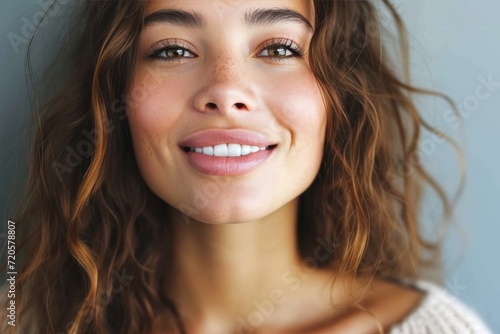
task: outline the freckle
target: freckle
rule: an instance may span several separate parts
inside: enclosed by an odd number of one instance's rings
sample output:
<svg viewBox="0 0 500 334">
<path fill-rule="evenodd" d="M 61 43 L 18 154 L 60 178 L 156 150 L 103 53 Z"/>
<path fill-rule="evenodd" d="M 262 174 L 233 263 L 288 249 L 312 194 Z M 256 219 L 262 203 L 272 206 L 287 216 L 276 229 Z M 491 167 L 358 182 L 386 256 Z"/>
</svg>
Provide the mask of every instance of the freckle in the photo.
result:
<svg viewBox="0 0 500 334">
<path fill-rule="evenodd" d="M 147 145 L 147 149 L 149 156 L 153 157 L 151 156 L 153 156 L 153 151 L 150 145 Z"/>
<path fill-rule="evenodd" d="M 218 75 L 218 81 L 224 82 L 225 81 L 230 80 L 230 77 L 229 79 L 228 74 L 230 71 L 231 66 L 235 66 L 233 61 L 229 59 L 227 59 L 219 65 L 217 67 L 216 72 Z"/>
</svg>

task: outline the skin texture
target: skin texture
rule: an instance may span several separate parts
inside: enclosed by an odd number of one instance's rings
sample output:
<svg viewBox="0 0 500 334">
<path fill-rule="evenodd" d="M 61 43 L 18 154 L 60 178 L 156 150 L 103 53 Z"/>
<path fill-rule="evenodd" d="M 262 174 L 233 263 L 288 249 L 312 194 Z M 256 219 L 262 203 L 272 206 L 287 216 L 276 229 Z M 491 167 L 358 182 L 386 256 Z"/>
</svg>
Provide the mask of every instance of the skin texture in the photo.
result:
<svg viewBox="0 0 500 334">
<path fill-rule="evenodd" d="M 345 312 L 332 309 L 331 301 L 350 300 L 340 280 L 330 287 L 331 272 L 306 268 L 298 254 L 296 243 L 296 213 L 299 195 L 311 184 L 320 167 L 326 124 L 326 112 L 320 91 L 307 59 L 307 52 L 313 31 L 297 21 L 250 26 L 242 21 L 246 11 L 257 8 L 285 8 L 300 13 L 314 26 L 314 9 L 311 2 L 283 0 L 223 1 L 168 0 L 150 2 L 145 16 L 162 9 L 179 9 L 200 14 L 205 24 L 201 27 L 188 27 L 170 23 L 156 23 L 144 27 L 137 48 L 137 57 L 128 92 L 132 99 L 129 110 L 129 120 L 136 157 L 143 178 L 154 193 L 172 207 L 167 218 L 173 222 L 175 234 L 173 269 L 169 274 L 171 281 L 167 288 L 186 322 L 188 333 L 245 333 L 249 330 L 258 333 L 319 333 L 336 331 L 344 333 L 371 333 L 377 330 L 374 320 L 364 312 Z M 265 135 L 278 145 L 264 164 L 248 174 L 230 177 L 205 175 L 189 165 L 178 143 L 199 130 L 214 129 L 248 129 Z M 387 327 L 398 321 L 415 306 L 421 296 L 417 293 L 388 283 L 374 282 L 373 289 L 364 302 Z M 266 56 L 270 50 L 265 48 L 277 39 L 291 39 L 306 51 L 304 58 L 292 57 L 280 60 Z M 168 62 L 149 57 L 151 48 L 173 40 L 184 48 L 184 57 Z M 267 313 L 259 309 L 259 304 L 274 299 Z M 262 314 L 253 319 L 257 310 Z"/>
<path fill-rule="evenodd" d="M 256 57 L 273 38 L 291 38 L 306 50 L 313 32 L 301 24 L 291 22 L 248 28 L 241 20 L 243 13 L 250 8 L 281 7 L 287 6 L 312 16 L 312 9 L 307 2 L 296 1 L 289 5 L 287 1 L 254 1 L 238 6 L 231 6 L 223 2 L 173 1 L 153 1 L 148 11 L 150 13 L 166 7 L 202 12 L 207 24 L 202 28 L 189 28 L 168 24 L 155 24 L 146 27 L 140 39 L 137 62 L 130 88 L 130 96 L 141 94 L 148 96 L 130 109 L 130 123 L 137 160 L 143 176 L 150 188 L 163 200 L 176 208 L 188 207 L 194 210 L 193 218 L 207 223 L 222 224 L 255 221 L 271 215 L 284 206 L 294 209 L 296 199 L 310 184 L 317 173 L 320 164 L 326 123 L 326 114 L 320 91 L 306 59 L 290 58 L 280 61 L 266 57 Z M 214 177 L 198 172 L 189 165 L 178 146 L 180 141 L 199 130 L 214 129 L 248 129 L 265 135 L 278 146 L 264 165 L 251 173 L 237 177 Z M 173 64 L 147 58 L 149 49 L 154 44 L 170 38 L 187 43 L 197 58 L 185 58 Z M 208 189 L 215 181 L 217 190 Z"/>
</svg>

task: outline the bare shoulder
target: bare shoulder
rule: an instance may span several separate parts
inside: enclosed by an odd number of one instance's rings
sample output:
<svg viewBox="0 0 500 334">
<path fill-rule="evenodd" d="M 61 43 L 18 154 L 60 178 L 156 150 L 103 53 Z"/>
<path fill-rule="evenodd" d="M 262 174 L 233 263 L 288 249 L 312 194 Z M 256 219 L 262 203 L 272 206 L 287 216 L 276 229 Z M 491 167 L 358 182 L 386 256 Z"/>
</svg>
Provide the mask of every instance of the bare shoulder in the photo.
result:
<svg viewBox="0 0 500 334">
<path fill-rule="evenodd" d="M 373 291 L 366 297 L 365 306 L 378 320 L 386 331 L 393 326 L 401 322 L 415 311 L 419 307 L 426 296 L 425 292 L 413 286 L 400 284 L 383 280 L 376 280 L 373 284 Z"/>
<path fill-rule="evenodd" d="M 425 293 L 416 288 L 382 280 L 374 280 L 371 285 L 369 290 L 359 304 L 359 307 L 355 307 L 338 318 L 329 326 L 316 334 L 346 333 L 344 334 L 369 334 L 382 332 L 387 333 L 390 328 L 404 320 L 407 316 L 413 313 L 419 306 L 425 296 Z"/>
<path fill-rule="evenodd" d="M 398 306 L 406 310 L 411 310 L 415 308 L 426 294 L 426 292 L 414 285 L 404 284 L 385 280 L 377 279 L 373 281 L 371 292 L 368 296 L 367 294 L 366 303 L 371 304 L 375 307 L 385 306 L 386 307 L 390 305 L 394 306 Z"/>
</svg>

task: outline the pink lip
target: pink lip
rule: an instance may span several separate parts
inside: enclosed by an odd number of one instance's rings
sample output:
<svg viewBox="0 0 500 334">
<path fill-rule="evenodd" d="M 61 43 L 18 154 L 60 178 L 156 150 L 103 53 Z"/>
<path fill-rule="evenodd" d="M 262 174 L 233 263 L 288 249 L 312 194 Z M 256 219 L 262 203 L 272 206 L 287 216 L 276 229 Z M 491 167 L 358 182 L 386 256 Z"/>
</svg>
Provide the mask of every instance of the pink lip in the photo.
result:
<svg viewBox="0 0 500 334">
<path fill-rule="evenodd" d="M 198 132 L 181 141 L 180 146 L 185 147 L 196 147 L 200 148 L 210 146 L 214 146 L 220 144 L 226 144 L 233 143 L 243 145 L 248 145 L 261 147 L 265 147 L 277 144 L 264 135 L 254 131 L 237 129 L 231 130 L 211 129 Z"/>
<path fill-rule="evenodd" d="M 272 146 L 277 144 L 269 139 L 265 135 L 247 130 L 223 130 L 213 129 L 196 133 L 181 142 L 180 146 L 182 154 L 186 157 L 189 164 L 199 171 L 205 174 L 217 176 L 235 176 L 248 173 L 257 168 L 273 153 L 274 148 L 260 151 L 248 155 L 237 157 L 222 157 L 210 156 L 199 153 L 185 151 L 184 147 L 195 147 L 199 148 L 221 144 L 226 144 L 233 143 L 243 145 L 248 145 L 262 147 Z"/>
</svg>

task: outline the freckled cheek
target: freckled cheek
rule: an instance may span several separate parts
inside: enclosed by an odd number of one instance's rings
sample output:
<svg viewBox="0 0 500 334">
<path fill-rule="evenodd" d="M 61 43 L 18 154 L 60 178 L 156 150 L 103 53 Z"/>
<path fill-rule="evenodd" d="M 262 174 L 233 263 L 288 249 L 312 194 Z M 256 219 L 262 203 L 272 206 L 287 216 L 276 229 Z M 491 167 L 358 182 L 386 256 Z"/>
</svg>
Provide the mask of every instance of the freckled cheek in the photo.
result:
<svg viewBox="0 0 500 334">
<path fill-rule="evenodd" d="M 152 80 L 140 79 L 133 82 L 129 90 L 131 98 L 129 104 L 129 113 L 130 125 L 132 133 L 141 137 L 145 136 L 157 139 L 165 138 L 171 131 L 170 131 L 182 113 L 182 106 L 179 98 L 183 91 L 183 87 L 172 83 L 167 80 Z M 134 98 L 134 90 L 141 93 Z"/>
<path fill-rule="evenodd" d="M 307 141 L 313 141 L 321 147 L 326 124 L 326 112 L 320 90 L 313 75 L 298 74 L 273 83 L 273 87 L 269 88 L 270 100 L 274 100 L 272 110 L 280 123 L 291 132 L 292 145 L 299 139 Z M 321 144 L 318 140 L 321 139 Z"/>
</svg>

